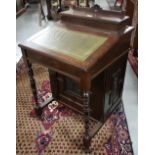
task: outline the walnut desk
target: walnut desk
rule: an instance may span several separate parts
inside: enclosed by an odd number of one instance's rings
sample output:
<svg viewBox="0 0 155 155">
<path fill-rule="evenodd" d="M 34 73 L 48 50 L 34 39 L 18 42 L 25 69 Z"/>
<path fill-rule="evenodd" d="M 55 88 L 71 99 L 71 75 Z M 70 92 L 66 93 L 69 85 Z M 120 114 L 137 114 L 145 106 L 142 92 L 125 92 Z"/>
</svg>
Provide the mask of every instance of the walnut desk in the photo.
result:
<svg viewBox="0 0 155 155">
<path fill-rule="evenodd" d="M 36 62 L 46 66 L 49 70 L 49 75 L 52 87 L 53 98 L 63 104 L 84 115 L 84 119 L 85 131 L 83 139 L 84 145 L 87 151 L 89 150 L 91 139 L 96 133 L 113 111 L 120 105 L 122 93 L 127 57 L 130 44 L 130 39 L 133 28 L 127 25 L 129 18 L 122 12 L 112 12 L 100 10 L 77 8 L 73 8 L 68 11 L 61 13 L 61 20 L 50 27 L 46 28 L 18 46 L 21 47 L 25 61 L 29 69 L 29 74 L 32 91 L 36 102 L 35 108 L 39 117 L 41 115 L 42 109 L 37 102 L 37 97 L 36 86 L 31 65 L 32 62 Z M 98 122 L 92 131 L 89 126 L 89 121 L 92 119 Z"/>
</svg>

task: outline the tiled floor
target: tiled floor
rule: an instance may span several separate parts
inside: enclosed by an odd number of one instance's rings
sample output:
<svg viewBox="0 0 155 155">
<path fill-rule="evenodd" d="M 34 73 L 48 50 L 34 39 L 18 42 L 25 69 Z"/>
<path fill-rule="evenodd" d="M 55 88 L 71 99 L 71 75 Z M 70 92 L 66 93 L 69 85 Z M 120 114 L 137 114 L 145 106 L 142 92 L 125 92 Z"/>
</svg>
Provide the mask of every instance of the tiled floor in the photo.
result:
<svg viewBox="0 0 155 155">
<path fill-rule="evenodd" d="M 138 155 L 138 94 L 137 89 L 138 81 L 136 76 L 132 70 L 128 62 L 127 67 L 125 81 L 124 86 L 123 99 L 125 111 L 127 118 L 128 124 L 132 142 L 133 142 L 133 146 L 134 154 L 137 155 Z M 17 31 L 16 32 L 16 36 L 17 44 L 22 41 L 28 38 L 40 30 L 46 27 L 48 25 L 53 23 L 51 22 L 43 23 L 43 26 L 41 27 L 40 28 L 39 24 L 38 5 L 32 5 L 31 6 L 27 11 L 26 13 L 25 13 L 16 20 L 16 27 Z M 18 55 L 18 60 L 21 56 L 21 55 L 19 47 L 17 45 L 16 52 L 17 54 L 15 55 Z M 104 7 L 106 8 L 108 7 L 106 1 Z M 97 0 L 99 1 L 101 0 Z"/>
<path fill-rule="evenodd" d="M 124 107 L 127 119 L 129 130 L 131 138 L 133 145 L 134 154 L 137 155 L 138 155 L 138 80 L 130 65 L 128 62 L 127 66 L 125 79 L 123 95 L 123 99 Z"/>
</svg>

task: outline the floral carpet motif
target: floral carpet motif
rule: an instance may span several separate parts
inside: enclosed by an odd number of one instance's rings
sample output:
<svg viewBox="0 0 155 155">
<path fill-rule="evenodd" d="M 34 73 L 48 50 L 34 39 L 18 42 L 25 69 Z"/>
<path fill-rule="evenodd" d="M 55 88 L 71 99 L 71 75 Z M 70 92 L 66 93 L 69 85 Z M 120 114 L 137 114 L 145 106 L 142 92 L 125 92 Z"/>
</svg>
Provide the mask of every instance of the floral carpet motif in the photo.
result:
<svg viewBox="0 0 155 155">
<path fill-rule="evenodd" d="M 70 109 L 54 101 L 47 106 L 43 109 L 42 117 L 42 121 L 32 117 L 31 118 L 29 114 L 30 112 L 36 115 L 32 109 L 32 103 L 33 99 L 29 97 L 32 96 L 27 74 L 20 76 L 17 82 L 17 130 L 16 135 L 17 139 L 16 154 L 19 155 L 87 155 L 83 150 L 83 144 L 82 139 L 84 130 L 83 123 L 83 117 L 77 113 L 74 112 Z M 110 117 L 99 131 L 92 140 L 91 147 L 92 152 L 91 155 L 133 155 L 132 144 L 128 130 L 126 119 L 123 108 L 123 106 L 120 110 L 114 113 Z M 48 80 L 44 81 L 43 80 L 48 78 L 47 74 L 47 70 L 43 67 L 36 65 L 34 68 L 36 79 L 40 88 L 38 90 L 38 98 L 41 104 L 51 93 L 50 84 Z M 93 127 L 94 123 L 95 122 L 91 122 L 90 126 Z"/>
</svg>

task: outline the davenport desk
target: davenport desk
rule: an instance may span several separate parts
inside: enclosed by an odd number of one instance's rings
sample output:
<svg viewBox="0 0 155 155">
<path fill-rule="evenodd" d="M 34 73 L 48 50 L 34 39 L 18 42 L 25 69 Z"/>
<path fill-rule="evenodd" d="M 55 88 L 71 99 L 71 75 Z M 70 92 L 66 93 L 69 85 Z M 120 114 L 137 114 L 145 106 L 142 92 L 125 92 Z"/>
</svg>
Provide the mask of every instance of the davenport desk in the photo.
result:
<svg viewBox="0 0 155 155">
<path fill-rule="evenodd" d="M 84 115 L 84 120 L 85 132 L 83 138 L 84 145 L 87 151 L 89 151 L 90 143 L 93 136 L 94 136 L 110 115 L 121 103 L 121 99 L 125 72 L 131 34 L 133 27 L 127 26 L 129 17 L 123 12 L 115 12 L 85 8 L 80 8 L 76 7 L 62 13 L 60 21 L 36 34 L 26 41 L 19 45 L 21 47 L 24 59 L 28 67 L 28 71 L 32 90 L 36 103 L 35 109 L 38 116 L 40 116 L 42 112 L 42 107 L 37 102 L 37 94 L 35 81 L 33 75 L 33 71 L 31 67 L 32 62 L 36 62 L 47 67 L 49 71 L 49 75 L 52 86 L 52 92 L 54 100 L 56 100 L 61 103 Z M 93 118 L 97 123 L 93 130 L 90 130 L 89 123 Z"/>
</svg>

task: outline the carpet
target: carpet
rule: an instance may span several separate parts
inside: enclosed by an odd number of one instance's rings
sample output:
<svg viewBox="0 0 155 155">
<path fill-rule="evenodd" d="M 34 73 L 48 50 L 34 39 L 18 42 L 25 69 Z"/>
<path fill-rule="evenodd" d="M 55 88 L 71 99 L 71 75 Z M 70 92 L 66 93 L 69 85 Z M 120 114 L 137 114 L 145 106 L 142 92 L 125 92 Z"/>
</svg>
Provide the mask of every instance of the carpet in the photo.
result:
<svg viewBox="0 0 155 155">
<path fill-rule="evenodd" d="M 43 110 L 42 121 L 36 118 L 31 117 L 30 115 L 33 111 L 32 107 L 33 101 L 31 90 L 29 84 L 29 80 L 27 74 L 24 73 L 17 77 L 16 86 L 16 148 L 16 154 L 19 155 L 82 155 L 87 155 L 83 150 L 82 139 L 84 130 L 83 125 L 83 117 L 64 106 L 56 102 L 50 103 L 50 106 L 46 106 Z M 133 155 L 132 146 L 123 107 L 117 112 L 113 113 L 103 126 L 95 136 L 92 140 L 91 147 L 92 155 Z M 37 82 L 38 98 L 41 101 L 47 94 L 50 95 L 50 88 L 47 69 L 39 65 L 35 64 L 33 66 L 34 71 L 34 75 Z M 94 122 L 91 122 L 91 128 L 94 124 Z"/>
</svg>

